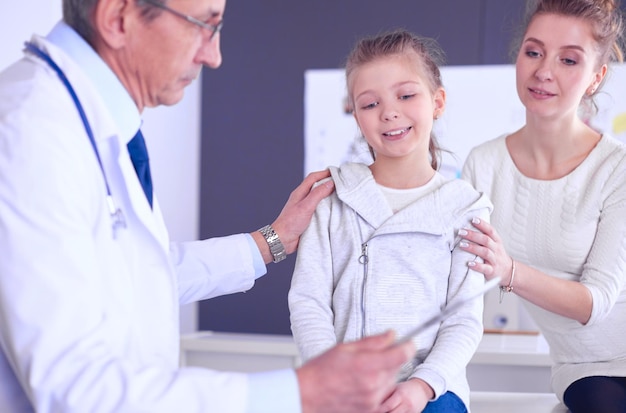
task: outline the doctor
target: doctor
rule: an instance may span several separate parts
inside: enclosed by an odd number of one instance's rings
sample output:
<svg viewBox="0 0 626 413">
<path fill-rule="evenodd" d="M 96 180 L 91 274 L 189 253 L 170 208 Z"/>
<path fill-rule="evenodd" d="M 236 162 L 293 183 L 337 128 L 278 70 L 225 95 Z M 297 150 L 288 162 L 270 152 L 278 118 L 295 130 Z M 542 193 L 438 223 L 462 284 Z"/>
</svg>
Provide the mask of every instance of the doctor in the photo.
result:
<svg viewBox="0 0 626 413">
<path fill-rule="evenodd" d="M 394 347 L 391 333 L 337 346 L 298 369 L 251 374 L 219 372 L 196 368 L 178 368 L 178 309 L 181 304 L 249 289 L 266 271 L 265 264 L 279 261 L 294 250 L 318 202 L 332 191 L 332 184 L 312 185 L 327 176 L 326 171 L 310 175 L 292 193 L 278 218 L 260 231 L 183 244 L 170 244 L 156 195 L 152 192 L 148 165 L 139 164 L 144 143 L 139 132 L 143 108 L 178 103 L 185 87 L 197 77 L 203 64 L 216 69 L 221 63 L 219 40 L 226 0 L 63 0 L 64 19 L 45 37 L 34 36 L 25 49 L 25 57 L 0 74 L 0 384 L 0 411 L 8 413 L 39 412 L 219 412 L 374 412 L 393 388 L 395 375 L 415 350 L 410 343 Z"/>
</svg>

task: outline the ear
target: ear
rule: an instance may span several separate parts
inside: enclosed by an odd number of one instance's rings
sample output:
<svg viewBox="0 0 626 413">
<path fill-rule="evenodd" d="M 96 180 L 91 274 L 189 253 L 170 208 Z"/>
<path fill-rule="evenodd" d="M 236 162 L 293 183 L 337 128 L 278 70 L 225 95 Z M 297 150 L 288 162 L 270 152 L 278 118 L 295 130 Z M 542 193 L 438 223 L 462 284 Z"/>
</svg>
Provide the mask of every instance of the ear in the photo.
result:
<svg viewBox="0 0 626 413">
<path fill-rule="evenodd" d="M 94 23 L 94 27 L 98 41 L 102 42 L 112 49 L 118 49 L 124 46 L 127 40 L 127 19 L 138 17 L 137 13 L 131 15 L 132 6 L 129 0 L 99 0 L 95 9 L 93 17 Z"/>
<path fill-rule="evenodd" d="M 593 81 L 592 82 L 590 86 L 588 87 L 587 92 L 588 95 L 592 95 L 597 89 L 602 82 L 606 75 L 608 71 L 608 67 L 607 64 L 603 64 L 598 71 L 594 73 Z"/>
<path fill-rule="evenodd" d="M 443 113 L 445 109 L 446 103 L 446 93 L 444 88 L 440 87 L 435 91 L 434 98 L 434 111 L 433 118 L 438 119 Z"/>
</svg>

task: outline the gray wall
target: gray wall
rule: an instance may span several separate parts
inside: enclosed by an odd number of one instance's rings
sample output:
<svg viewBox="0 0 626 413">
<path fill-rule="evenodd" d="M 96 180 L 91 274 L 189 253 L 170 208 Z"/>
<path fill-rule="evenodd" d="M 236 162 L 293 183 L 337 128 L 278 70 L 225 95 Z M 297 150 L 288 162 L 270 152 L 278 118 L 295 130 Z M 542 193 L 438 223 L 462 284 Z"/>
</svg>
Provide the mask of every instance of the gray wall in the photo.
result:
<svg viewBox="0 0 626 413">
<path fill-rule="evenodd" d="M 273 220 L 279 212 L 291 191 L 303 178 L 304 140 L 304 71 L 313 68 L 339 68 L 356 40 L 362 36 L 400 27 L 437 39 L 447 55 L 447 65 L 509 64 L 509 44 L 520 19 L 524 6 L 523 0 L 321 0 L 314 1 L 280 0 L 251 1 L 228 0 L 222 37 L 223 65 L 217 70 L 207 70 L 203 75 L 200 238 L 252 231 Z M 202 302 L 199 307 L 199 330 L 277 334 L 290 334 L 287 294 L 295 258 L 293 254 L 279 265 L 269 265 L 269 274 L 259 280 L 250 292 L 222 297 Z"/>
</svg>

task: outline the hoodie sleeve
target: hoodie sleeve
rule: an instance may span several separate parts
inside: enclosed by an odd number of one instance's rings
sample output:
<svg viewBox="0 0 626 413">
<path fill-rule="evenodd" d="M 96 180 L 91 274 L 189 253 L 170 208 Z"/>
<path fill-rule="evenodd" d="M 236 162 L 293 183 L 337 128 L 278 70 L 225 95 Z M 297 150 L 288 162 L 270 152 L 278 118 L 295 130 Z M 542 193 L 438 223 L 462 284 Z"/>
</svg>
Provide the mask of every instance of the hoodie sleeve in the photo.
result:
<svg viewBox="0 0 626 413">
<path fill-rule="evenodd" d="M 462 306 L 457 312 L 446 319 L 442 322 L 438 332 L 436 342 L 423 363 L 417 366 L 412 377 L 420 378 L 427 382 L 434 389 L 436 399 L 447 391 L 450 383 L 465 376 L 465 369 L 479 345 L 483 332 L 483 298 L 479 297 Z M 484 286 L 484 278 L 482 274 L 472 270 L 466 264 L 480 258 L 467 252 L 458 247 L 461 238 L 457 235 L 459 229 L 469 227 L 474 216 L 489 222 L 492 205 L 488 198 L 471 189 L 471 193 L 464 198 L 470 200 L 467 206 L 454 212 L 449 233 L 452 258 L 449 276 L 447 298 L 448 305 L 473 295 Z M 457 192 L 457 200 L 464 193 L 468 195 L 468 191 Z"/>
<path fill-rule="evenodd" d="M 303 361 L 307 360 L 320 354 L 337 343 L 333 324 L 334 316 L 332 308 L 333 282 L 332 259 L 329 234 L 329 222 L 331 201 L 327 198 L 319 204 L 309 226 L 300 239 L 294 272 L 288 298 L 292 333 Z"/>
</svg>

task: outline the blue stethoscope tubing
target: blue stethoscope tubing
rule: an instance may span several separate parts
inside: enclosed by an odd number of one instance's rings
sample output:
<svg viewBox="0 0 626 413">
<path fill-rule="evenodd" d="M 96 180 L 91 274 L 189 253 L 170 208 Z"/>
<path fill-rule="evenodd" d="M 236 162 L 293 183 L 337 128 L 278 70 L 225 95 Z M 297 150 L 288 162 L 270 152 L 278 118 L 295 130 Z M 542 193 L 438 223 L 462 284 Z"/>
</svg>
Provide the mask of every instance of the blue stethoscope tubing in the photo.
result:
<svg viewBox="0 0 626 413">
<path fill-rule="evenodd" d="M 27 50 L 43 60 L 55 71 L 68 91 L 71 96 L 83 123 L 84 127 L 101 170 L 106 188 L 107 196 L 107 202 L 112 221 L 113 234 L 115 238 L 117 228 L 126 228 L 126 223 L 121 209 L 116 207 L 110 188 L 109 184 L 101 159 L 92 130 L 82 105 L 73 87 L 62 70 L 48 54 L 31 42 L 25 42 L 26 51 Z"/>
</svg>

